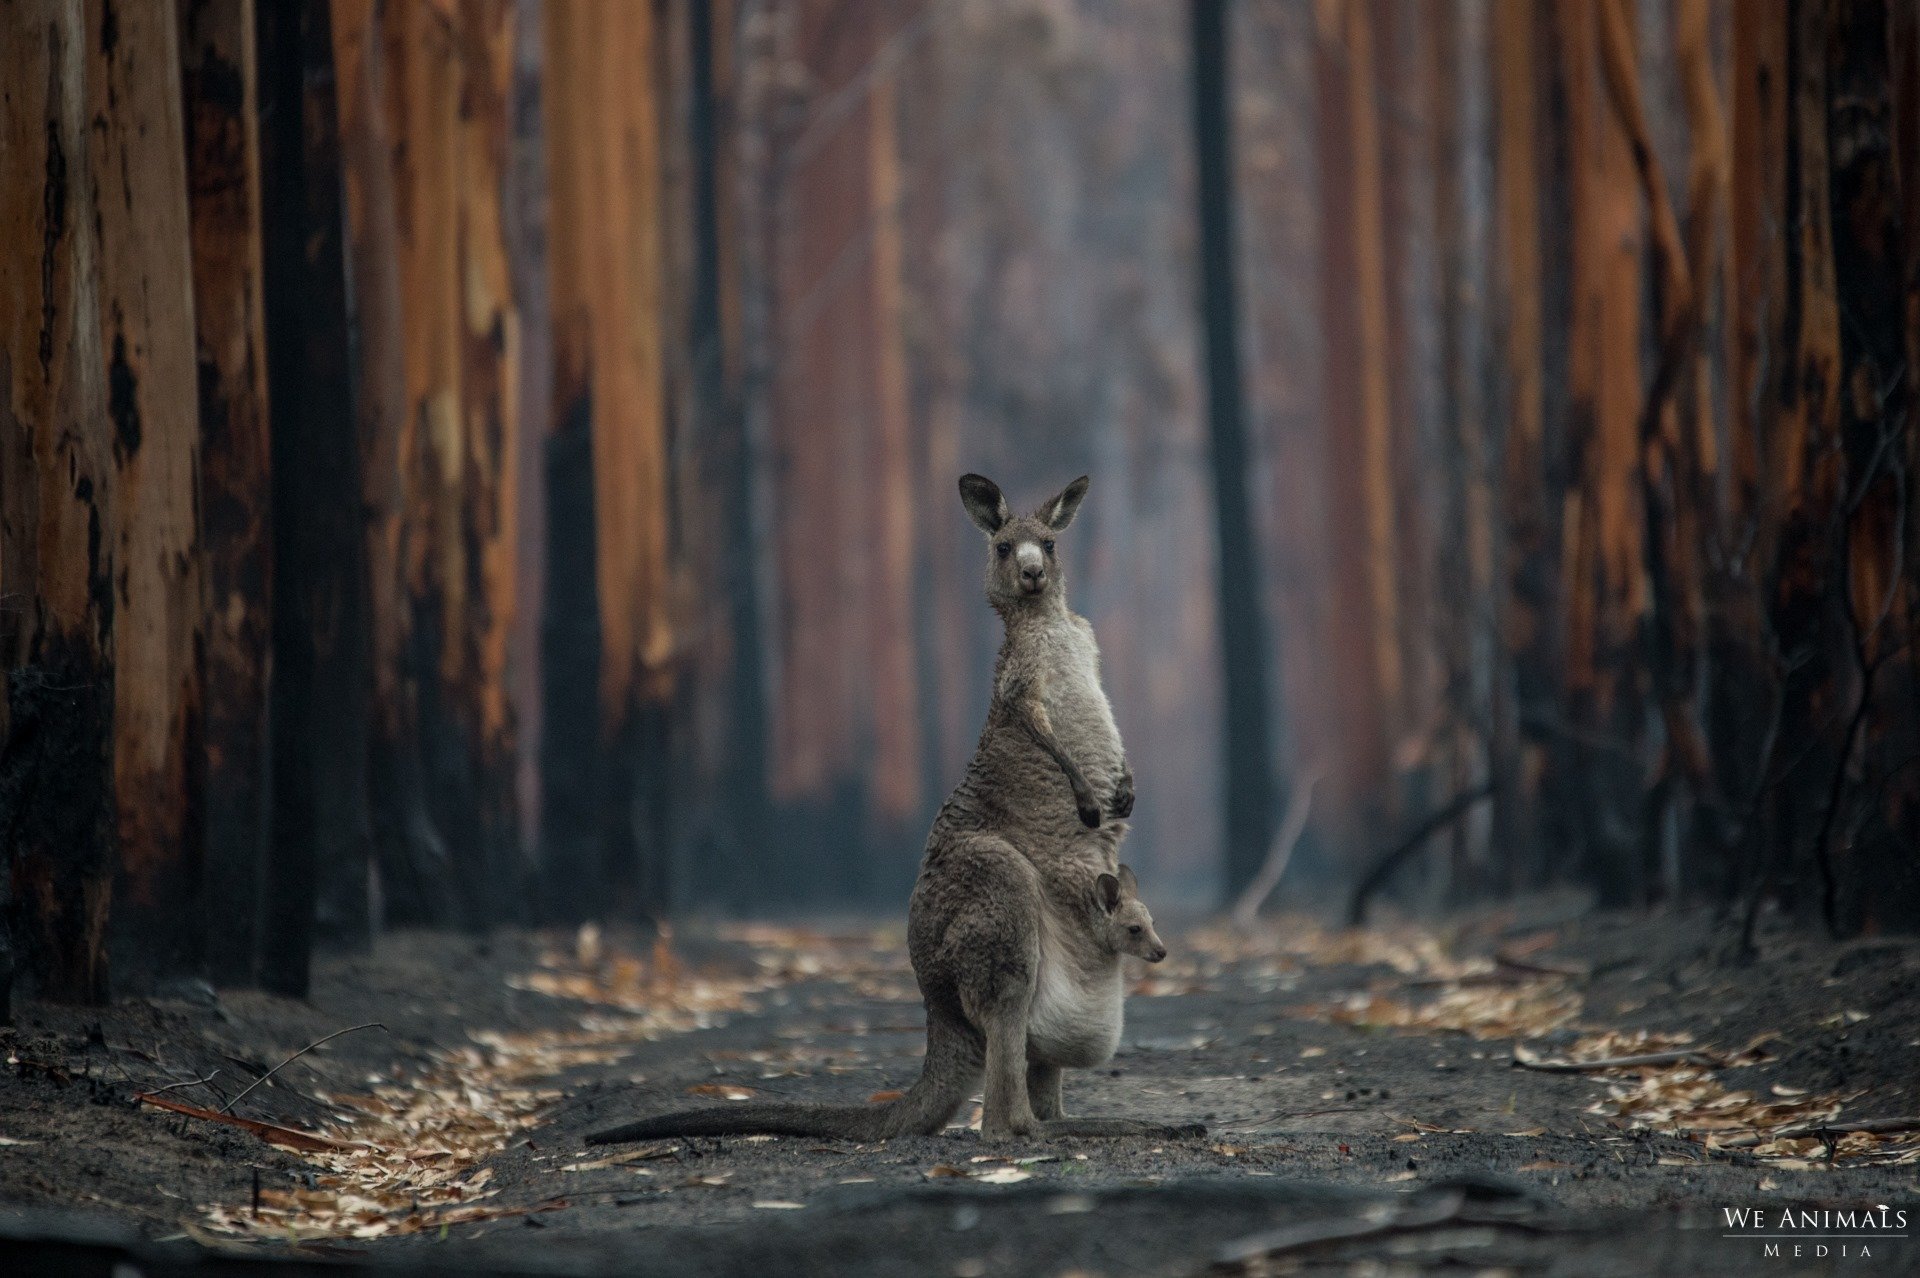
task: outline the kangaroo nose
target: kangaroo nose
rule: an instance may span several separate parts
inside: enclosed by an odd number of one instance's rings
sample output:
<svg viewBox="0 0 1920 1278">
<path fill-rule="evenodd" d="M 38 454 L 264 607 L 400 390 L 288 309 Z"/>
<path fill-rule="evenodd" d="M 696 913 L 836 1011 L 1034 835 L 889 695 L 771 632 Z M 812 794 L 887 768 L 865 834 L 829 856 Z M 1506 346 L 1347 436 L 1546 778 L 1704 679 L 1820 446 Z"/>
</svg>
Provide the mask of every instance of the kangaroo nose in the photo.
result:
<svg viewBox="0 0 1920 1278">
<path fill-rule="evenodd" d="M 1163 960 L 1167 954 L 1167 949 L 1163 946 L 1157 946 L 1148 956 L 1148 961 L 1152 963 L 1157 963 Z"/>
<path fill-rule="evenodd" d="M 1039 586 L 1044 580 L 1044 568 L 1022 568 L 1021 573 L 1023 584 L 1030 586 Z"/>
</svg>

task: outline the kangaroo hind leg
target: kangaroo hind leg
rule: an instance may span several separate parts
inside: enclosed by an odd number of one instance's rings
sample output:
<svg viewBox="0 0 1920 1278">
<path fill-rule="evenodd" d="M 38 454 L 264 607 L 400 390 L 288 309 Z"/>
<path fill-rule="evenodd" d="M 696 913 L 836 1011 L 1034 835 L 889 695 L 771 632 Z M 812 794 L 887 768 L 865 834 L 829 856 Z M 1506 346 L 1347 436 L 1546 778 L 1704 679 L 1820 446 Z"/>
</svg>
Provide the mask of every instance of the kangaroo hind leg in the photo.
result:
<svg viewBox="0 0 1920 1278">
<path fill-rule="evenodd" d="M 1028 1065 L 1027 1086 L 1031 1107 L 1036 1117 L 1044 1121 L 1065 1118 L 1062 1083 L 1063 1071 L 1059 1066 L 1034 1061 Z"/>
</svg>

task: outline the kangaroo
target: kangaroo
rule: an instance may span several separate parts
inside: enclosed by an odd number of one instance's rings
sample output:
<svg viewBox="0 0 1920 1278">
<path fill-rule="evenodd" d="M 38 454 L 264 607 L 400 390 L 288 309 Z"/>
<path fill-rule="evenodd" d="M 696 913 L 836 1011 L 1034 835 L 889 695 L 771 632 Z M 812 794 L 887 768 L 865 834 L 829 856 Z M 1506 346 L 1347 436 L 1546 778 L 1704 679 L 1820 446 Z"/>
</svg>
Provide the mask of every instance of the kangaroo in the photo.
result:
<svg viewBox="0 0 1920 1278">
<path fill-rule="evenodd" d="M 958 480 L 963 507 L 989 539 L 985 593 L 1004 624 L 987 721 L 965 774 L 933 820 L 909 908 L 908 949 L 927 1012 L 927 1048 L 920 1077 L 901 1099 L 875 1106 L 753 1102 L 666 1114 L 591 1134 L 593 1144 L 676 1136 L 763 1133 L 872 1140 L 941 1131 L 984 1076 L 983 1137 L 1136 1135 L 1162 1138 L 1202 1134 L 1205 1128 L 1122 1119 L 1069 1119 L 1062 1106 L 1062 1069 L 1100 1065 L 1118 1046 L 1122 1020 L 1121 953 L 1157 961 L 1166 955 L 1118 849 L 1135 802 L 1133 778 L 1099 676 L 1098 651 L 1090 624 L 1068 608 L 1056 539 L 1071 523 L 1090 486 L 1083 475 L 1028 516 L 1014 517 L 996 484 L 972 473 Z"/>
</svg>

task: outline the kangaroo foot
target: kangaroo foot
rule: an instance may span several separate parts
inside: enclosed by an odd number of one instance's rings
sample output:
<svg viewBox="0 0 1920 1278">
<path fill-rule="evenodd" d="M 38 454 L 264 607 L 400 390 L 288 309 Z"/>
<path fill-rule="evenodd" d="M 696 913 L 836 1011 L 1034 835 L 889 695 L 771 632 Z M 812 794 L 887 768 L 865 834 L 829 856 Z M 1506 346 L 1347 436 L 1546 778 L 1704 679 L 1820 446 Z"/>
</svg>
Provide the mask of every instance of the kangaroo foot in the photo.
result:
<svg viewBox="0 0 1920 1278">
<path fill-rule="evenodd" d="M 1134 809 L 1135 795 L 1132 775 L 1128 773 L 1122 775 L 1117 784 L 1112 799 L 1111 807 L 1114 817 L 1121 819 L 1129 817 Z"/>
<path fill-rule="evenodd" d="M 1015 1120 L 1011 1119 L 1004 1123 L 990 1124 L 983 1121 L 981 1135 L 982 1141 L 1035 1140 L 1043 1137 L 1048 1124 L 1037 1119 Z"/>
</svg>

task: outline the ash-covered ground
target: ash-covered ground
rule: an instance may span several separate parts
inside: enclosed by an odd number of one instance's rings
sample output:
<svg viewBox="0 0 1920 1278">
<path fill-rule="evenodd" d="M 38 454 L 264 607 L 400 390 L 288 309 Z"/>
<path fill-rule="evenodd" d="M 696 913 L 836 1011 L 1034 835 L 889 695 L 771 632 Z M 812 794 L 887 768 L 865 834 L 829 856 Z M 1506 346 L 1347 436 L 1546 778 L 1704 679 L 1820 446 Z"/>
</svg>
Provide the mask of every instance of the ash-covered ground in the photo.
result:
<svg viewBox="0 0 1920 1278">
<path fill-rule="evenodd" d="M 392 935 L 368 953 L 325 960 L 307 1002 L 187 986 L 98 1010 L 28 1003 L 0 1040 L 0 1234 L 16 1272 L 109 1272 L 116 1261 L 155 1274 L 252 1265 L 411 1266 L 444 1272 L 1152 1275 L 1292 1271 L 1618 1274 L 1920 1272 L 1920 1194 L 1920 1131 L 1849 1134 L 1849 1123 L 1920 1115 L 1920 944 L 1887 938 L 1837 944 L 1778 925 L 1763 931 L 1758 959 L 1737 961 L 1734 928 L 1709 914 L 1557 917 L 1547 904 L 1426 929 L 1392 924 L 1353 934 L 1279 920 L 1246 937 L 1219 925 L 1162 927 L 1175 956 L 1138 974 L 1122 1050 L 1106 1069 L 1068 1075 L 1069 1111 L 1206 1123 L 1204 1139 L 988 1144 L 972 1130 L 880 1143 L 760 1137 L 586 1148 L 584 1134 L 634 1115 L 745 1096 L 863 1101 L 907 1086 L 918 1072 L 923 1019 L 897 924 L 688 929 L 664 942 L 582 935 Z M 260 1076 L 325 1034 L 373 1022 L 296 1058 L 262 1084 Z"/>
</svg>

